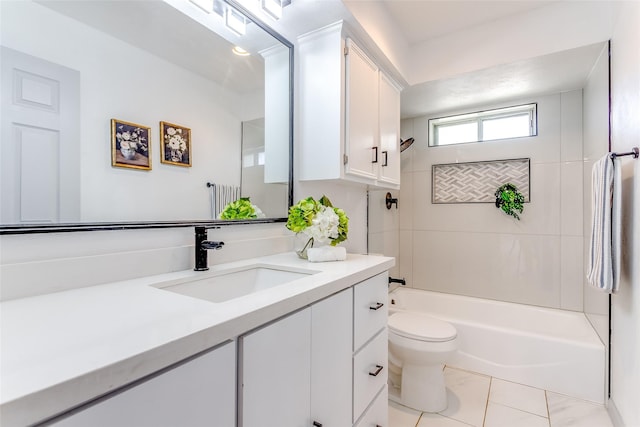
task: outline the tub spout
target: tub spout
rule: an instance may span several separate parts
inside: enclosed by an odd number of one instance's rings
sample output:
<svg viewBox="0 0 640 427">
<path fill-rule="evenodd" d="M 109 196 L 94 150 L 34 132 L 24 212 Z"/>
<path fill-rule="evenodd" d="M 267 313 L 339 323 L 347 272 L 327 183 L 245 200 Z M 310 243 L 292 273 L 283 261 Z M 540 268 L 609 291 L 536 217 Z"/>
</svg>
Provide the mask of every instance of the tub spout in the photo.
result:
<svg viewBox="0 0 640 427">
<path fill-rule="evenodd" d="M 406 280 L 403 278 L 401 279 L 389 277 L 388 280 L 388 282 L 389 284 L 394 283 L 398 283 L 401 285 L 405 286 L 406 284 Z"/>
</svg>

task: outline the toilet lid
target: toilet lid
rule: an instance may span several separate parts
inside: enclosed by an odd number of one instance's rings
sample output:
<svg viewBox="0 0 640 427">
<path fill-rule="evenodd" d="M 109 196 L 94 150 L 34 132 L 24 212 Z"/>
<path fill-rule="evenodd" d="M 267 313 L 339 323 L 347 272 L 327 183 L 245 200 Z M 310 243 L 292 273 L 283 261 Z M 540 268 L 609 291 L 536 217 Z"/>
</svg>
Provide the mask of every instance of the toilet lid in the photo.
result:
<svg viewBox="0 0 640 427">
<path fill-rule="evenodd" d="M 440 342 L 452 340 L 457 337 L 457 332 L 454 326 L 444 321 L 436 319 L 427 315 L 417 313 L 399 312 L 390 316 L 388 320 L 388 326 L 391 331 L 401 336 L 422 341 Z"/>
</svg>

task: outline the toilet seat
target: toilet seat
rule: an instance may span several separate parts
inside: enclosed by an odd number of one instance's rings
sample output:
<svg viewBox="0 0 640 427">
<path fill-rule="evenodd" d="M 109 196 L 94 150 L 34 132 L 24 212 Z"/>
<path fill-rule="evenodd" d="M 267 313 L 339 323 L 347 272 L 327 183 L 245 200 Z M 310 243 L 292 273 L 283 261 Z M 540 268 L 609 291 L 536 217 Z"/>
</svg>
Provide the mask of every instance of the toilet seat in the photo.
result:
<svg viewBox="0 0 640 427">
<path fill-rule="evenodd" d="M 444 321 L 420 313 L 402 312 L 398 312 L 390 316 L 388 320 L 389 331 L 406 338 L 428 342 L 441 342 L 450 341 L 456 338 L 457 332 L 454 326 Z"/>
</svg>

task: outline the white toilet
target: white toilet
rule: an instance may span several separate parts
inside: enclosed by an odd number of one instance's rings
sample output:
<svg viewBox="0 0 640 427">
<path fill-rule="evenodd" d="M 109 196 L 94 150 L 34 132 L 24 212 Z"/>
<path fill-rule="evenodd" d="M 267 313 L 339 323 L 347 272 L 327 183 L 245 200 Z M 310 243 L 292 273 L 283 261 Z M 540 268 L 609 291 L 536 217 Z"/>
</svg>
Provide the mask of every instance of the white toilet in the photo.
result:
<svg viewBox="0 0 640 427">
<path fill-rule="evenodd" d="M 407 312 L 397 312 L 390 315 L 388 321 L 390 381 L 390 389 L 389 398 L 405 406 L 425 412 L 439 412 L 447 408 L 447 397 L 443 371 L 443 365 L 457 348 L 457 332 L 454 326 L 446 322 L 421 313 Z"/>
</svg>

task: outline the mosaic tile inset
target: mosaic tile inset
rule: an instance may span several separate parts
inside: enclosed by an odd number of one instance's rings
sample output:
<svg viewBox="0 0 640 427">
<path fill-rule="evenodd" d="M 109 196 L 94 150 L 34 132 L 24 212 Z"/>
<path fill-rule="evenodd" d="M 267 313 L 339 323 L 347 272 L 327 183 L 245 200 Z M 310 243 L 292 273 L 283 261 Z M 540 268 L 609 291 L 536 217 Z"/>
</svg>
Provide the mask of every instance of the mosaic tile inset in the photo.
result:
<svg viewBox="0 0 640 427">
<path fill-rule="evenodd" d="M 506 183 L 513 183 L 524 196 L 526 202 L 530 202 L 530 158 L 517 159 L 432 165 L 432 203 L 436 204 L 447 203 L 495 203 L 495 193 L 498 187 Z"/>
</svg>

